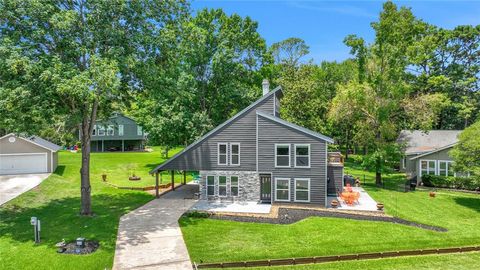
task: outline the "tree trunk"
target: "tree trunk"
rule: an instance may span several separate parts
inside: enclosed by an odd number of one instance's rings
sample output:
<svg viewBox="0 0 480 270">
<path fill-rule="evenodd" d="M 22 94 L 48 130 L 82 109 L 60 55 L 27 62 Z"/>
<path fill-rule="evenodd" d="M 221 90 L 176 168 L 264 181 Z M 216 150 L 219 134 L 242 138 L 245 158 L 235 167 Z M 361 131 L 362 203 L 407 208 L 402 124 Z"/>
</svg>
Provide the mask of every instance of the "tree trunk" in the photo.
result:
<svg viewBox="0 0 480 270">
<path fill-rule="evenodd" d="M 84 116 L 82 122 L 82 130 L 81 134 L 82 150 L 82 157 L 80 173 L 81 175 L 81 208 L 80 215 L 92 215 L 91 204 L 91 196 L 90 173 L 90 163 L 91 141 L 91 136 L 96 119 L 98 103 L 95 99 L 92 106 L 90 116 L 88 113 L 84 113 Z"/>
<path fill-rule="evenodd" d="M 376 185 L 378 186 L 382 186 L 382 177 L 381 172 L 376 172 Z"/>
</svg>

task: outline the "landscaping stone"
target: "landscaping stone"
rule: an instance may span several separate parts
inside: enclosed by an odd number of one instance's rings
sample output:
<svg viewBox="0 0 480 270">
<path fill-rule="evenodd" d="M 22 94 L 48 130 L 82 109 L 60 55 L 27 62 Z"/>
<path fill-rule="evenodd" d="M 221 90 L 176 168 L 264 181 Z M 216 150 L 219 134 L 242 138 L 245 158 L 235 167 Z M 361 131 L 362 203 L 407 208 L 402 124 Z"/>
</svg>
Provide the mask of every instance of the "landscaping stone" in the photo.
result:
<svg viewBox="0 0 480 270">
<path fill-rule="evenodd" d="M 85 243 L 84 247 L 81 247 L 77 246 L 75 241 L 66 244 L 62 247 L 60 247 L 57 251 L 58 253 L 69 254 L 78 255 L 82 255 L 89 254 L 94 252 L 98 249 L 99 245 L 99 243 L 95 241 L 86 240 Z"/>
</svg>

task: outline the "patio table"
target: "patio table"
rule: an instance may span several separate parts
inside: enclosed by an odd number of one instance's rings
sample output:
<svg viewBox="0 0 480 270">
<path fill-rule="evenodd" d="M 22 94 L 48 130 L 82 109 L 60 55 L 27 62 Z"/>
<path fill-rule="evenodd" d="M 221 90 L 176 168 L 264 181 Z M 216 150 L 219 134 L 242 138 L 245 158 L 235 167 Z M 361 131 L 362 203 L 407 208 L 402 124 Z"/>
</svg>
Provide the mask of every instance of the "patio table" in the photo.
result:
<svg viewBox="0 0 480 270">
<path fill-rule="evenodd" d="M 353 203 L 359 199 L 360 195 L 360 193 L 359 192 L 349 191 L 345 191 L 341 193 L 341 197 L 345 202 L 348 205 L 353 205 Z"/>
</svg>

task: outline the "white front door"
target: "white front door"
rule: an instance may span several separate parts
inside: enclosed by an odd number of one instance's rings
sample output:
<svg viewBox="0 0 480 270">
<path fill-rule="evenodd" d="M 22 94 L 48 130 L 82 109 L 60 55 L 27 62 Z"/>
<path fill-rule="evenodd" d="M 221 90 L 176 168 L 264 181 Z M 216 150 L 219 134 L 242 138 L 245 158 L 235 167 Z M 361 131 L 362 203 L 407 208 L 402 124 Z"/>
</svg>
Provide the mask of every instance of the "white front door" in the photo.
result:
<svg viewBox="0 0 480 270">
<path fill-rule="evenodd" d="M 16 174 L 39 173 L 46 173 L 48 170 L 47 157 L 47 153 L 27 153 L 23 154 L 0 154 L 0 175 Z"/>
</svg>

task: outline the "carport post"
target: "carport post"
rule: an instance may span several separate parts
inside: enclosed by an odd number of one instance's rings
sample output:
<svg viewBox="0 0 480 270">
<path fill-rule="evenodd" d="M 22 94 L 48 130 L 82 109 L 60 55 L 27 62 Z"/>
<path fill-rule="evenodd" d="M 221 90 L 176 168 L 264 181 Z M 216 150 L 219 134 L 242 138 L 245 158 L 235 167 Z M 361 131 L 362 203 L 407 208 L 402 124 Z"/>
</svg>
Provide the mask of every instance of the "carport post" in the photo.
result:
<svg viewBox="0 0 480 270">
<path fill-rule="evenodd" d="M 174 170 L 172 170 L 171 173 L 171 182 L 172 190 L 175 190 L 174 181 Z"/>
<path fill-rule="evenodd" d="M 155 190 L 156 194 L 156 198 L 159 198 L 159 175 L 158 170 L 155 174 L 156 179 Z"/>
<path fill-rule="evenodd" d="M 184 169 L 183 174 L 183 183 L 185 186 L 186 182 L 186 172 Z"/>
</svg>

